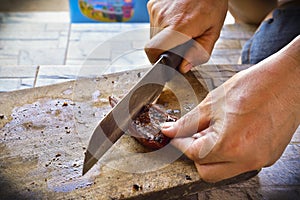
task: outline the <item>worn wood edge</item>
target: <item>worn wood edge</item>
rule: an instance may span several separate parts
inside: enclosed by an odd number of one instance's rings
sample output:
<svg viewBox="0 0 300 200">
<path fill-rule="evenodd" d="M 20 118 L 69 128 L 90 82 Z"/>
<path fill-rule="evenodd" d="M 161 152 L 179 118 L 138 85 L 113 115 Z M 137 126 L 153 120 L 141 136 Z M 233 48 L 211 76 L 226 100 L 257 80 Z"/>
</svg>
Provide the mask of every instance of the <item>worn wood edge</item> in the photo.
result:
<svg viewBox="0 0 300 200">
<path fill-rule="evenodd" d="M 172 200 L 179 199 L 183 197 L 193 195 L 205 190 L 217 187 L 227 186 L 233 184 L 241 183 L 246 181 L 256 176 L 260 171 L 261 170 L 253 170 L 255 171 L 246 172 L 231 178 L 220 181 L 215 183 L 211 183 L 203 181 L 201 178 L 199 180 L 189 183 L 184 184 L 180 186 L 172 187 L 166 190 L 161 191 L 154 193 L 156 194 L 151 194 L 141 195 L 137 197 L 128 198 L 125 200 L 151 200 L 155 198 L 160 199 L 168 199 Z"/>
</svg>

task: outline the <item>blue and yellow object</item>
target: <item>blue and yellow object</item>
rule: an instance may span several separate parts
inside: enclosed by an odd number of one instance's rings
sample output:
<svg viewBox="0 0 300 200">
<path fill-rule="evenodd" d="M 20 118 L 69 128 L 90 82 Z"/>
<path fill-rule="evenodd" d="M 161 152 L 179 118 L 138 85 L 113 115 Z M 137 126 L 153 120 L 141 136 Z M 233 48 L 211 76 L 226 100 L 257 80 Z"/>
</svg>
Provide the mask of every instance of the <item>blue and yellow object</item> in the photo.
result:
<svg viewBox="0 0 300 200">
<path fill-rule="evenodd" d="M 90 22 L 149 22 L 149 16 L 147 10 L 147 4 L 148 0 L 69 0 L 71 17 L 71 22 L 75 23 Z"/>
</svg>

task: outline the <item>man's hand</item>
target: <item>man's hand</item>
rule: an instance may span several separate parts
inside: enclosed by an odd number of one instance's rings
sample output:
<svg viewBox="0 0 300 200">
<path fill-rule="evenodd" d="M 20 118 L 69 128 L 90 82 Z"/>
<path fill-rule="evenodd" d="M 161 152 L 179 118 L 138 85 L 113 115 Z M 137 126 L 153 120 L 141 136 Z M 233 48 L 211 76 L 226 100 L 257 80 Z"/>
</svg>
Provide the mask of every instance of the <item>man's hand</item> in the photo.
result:
<svg viewBox="0 0 300 200">
<path fill-rule="evenodd" d="M 300 57 L 300 36 L 281 51 L 252 67 L 235 75 L 221 86 L 212 91 L 208 95 L 197 107 L 173 124 L 166 124 L 162 130 L 165 135 L 174 138 L 171 143 L 185 153 L 190 159 L 194 160 L 197 169 L 201 177 L 205 180 L 211 182 L 215 182 L 249 171 L 272 165 L 275 161 L 279 159 L 300 123 Z"/>
<path fill-rule="evenodd" d="M 184 57 L 185 59 L 180 66 L 180 71 L 184 73 L 190 70 L 194 66 L 208 61 L 214 45 L 219 36 L 227 11 L 227 0 L 150 0 L 148 3 L 148 11 L 150 16 L 151 34 L 151 41 L 146 45 L 145 50 L 149 60 L 153 63 L 157 61 L 160 54 L 186 42 L 191 39 L 195 39 L 195 44 L 187 51 Z"/>
</svg>

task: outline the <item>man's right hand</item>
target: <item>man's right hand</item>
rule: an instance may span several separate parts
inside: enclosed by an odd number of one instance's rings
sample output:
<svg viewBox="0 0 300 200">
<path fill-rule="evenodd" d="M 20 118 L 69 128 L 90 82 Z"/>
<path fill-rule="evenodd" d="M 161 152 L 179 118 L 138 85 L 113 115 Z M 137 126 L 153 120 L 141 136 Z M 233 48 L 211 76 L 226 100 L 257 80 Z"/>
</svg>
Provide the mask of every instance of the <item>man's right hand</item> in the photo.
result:
<svg viewBox="0 0 300 200">
<path fill-rule="evenodd" d="M 207 62 L 209 58 L 215 43 L 219 36 L 227 12 L 228 0 L 150 0 L 147 5 L 150 17 L 151 33 L 151 41 L 145 46 L 145 51 L 151 63 L 155 63 L 158 59 L 160 54 L 186 42 L 191 39 L 194 39 L 195 43 L 190 49 L 188 49 L 184 56 L 184 60 L 179 67 L 180 71 L 184 73 L 190 70 L 194 66 Z"/>
</svg>

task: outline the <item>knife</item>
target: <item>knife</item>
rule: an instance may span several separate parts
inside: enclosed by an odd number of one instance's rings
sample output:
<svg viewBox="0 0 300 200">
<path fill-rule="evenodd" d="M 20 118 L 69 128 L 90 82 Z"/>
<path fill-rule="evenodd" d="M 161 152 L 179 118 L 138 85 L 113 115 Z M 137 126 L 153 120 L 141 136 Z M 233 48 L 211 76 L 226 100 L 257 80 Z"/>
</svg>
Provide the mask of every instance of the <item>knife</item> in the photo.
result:
<svg viewBox="0 0 300 200">
<path fill-rule="evenodd" d="M 83 175 L 89 171 L 112 145 L 122 136 L 127 129 L 133 118 L 137 115 L 144 105 L 151 103 L 160 95 L 166 83 L 171 80 L 183 59 L 184 53 L 193 45 L 193 40 L 189 40 L 189 41 L 170 50 L 162 54 L 157 62 L 153 66 L 141 79 L 121 100 L 100 122 L 95 129 L 92 135 L 85 155 L 83 169 Z"/>
</svg>

